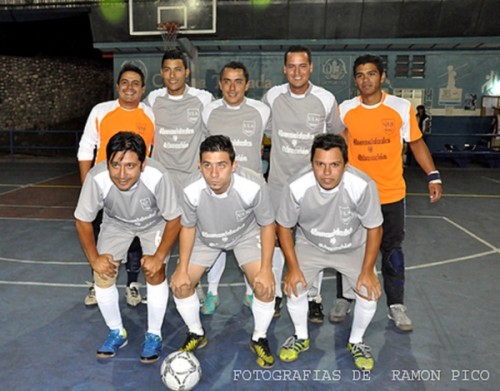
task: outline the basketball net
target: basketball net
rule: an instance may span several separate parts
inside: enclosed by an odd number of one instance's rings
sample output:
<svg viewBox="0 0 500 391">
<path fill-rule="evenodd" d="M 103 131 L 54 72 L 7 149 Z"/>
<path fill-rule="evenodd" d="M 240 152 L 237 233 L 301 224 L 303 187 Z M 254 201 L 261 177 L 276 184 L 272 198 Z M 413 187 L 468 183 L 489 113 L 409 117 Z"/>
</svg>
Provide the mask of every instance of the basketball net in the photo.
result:
<svg viewBox="0 0 500 391">
<path fill-rule="evenodd" d="M 157 28 L 161 34 L 164 44 L 164 50 L 175 49 L 177 45 L 177 37 L 181 24 L 174 22 L 163 22 L 159 23 Z"/>
</svg>

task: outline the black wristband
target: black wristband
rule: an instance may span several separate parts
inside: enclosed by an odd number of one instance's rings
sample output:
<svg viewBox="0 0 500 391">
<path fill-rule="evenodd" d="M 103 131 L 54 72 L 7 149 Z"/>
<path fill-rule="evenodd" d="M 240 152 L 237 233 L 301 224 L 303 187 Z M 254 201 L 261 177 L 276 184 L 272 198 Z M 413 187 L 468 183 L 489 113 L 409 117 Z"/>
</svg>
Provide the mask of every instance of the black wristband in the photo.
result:
<svg viewBox="0 0 500 391">
<path fill-rule="evenodd" d="M 427 179 L 429 183 L 442 183 L 439 171 L 435 170 L 437 171 L 433 171 L 428 174 L 427 175 Z"/>
</svg>

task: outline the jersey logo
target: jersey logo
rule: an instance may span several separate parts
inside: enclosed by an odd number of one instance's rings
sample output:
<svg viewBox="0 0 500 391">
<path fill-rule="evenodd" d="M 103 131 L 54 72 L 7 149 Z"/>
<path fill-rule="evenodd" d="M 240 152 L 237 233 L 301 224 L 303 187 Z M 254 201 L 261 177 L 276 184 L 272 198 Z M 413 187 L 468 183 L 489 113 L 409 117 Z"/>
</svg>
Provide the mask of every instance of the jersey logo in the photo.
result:
<svg viewBox="0 0 500 391">
<path fill-rule="evenodd" d="M 385 118 L 387 119 L 382 119 L 382 125 L 383 129 L 386 134 L 391 134 L 395 129 L 395 124 L 394 119 L 390 118 Z"/>
<path fill-rule="evenodd" d="M 306 123 L 308 128 L 312 130 L 316 129 L 319 126 L 321 118 L 321 115 L 316 113 L 308 113 L 307 116 Z"/>
<path fill-rule="evenodd" d="M 188 121 L 193 124 L 197 122 L 198 121 L 200 116 L 200 112 L 199 109 L 195 108 L 189 108 L 188 110 L 187 108 L 187 113 Z"/>
<path fill-rule="evenodd" d="M 239 222 L 243 222 L 248 215 L 249 215 L 250 211 L 248 210 L 237 210 L 239 211 L 235 211 L 235 216 L 237 221 Z"/>
<path fill-rule="evenodd" d="M 152 205 L 150 198 L 145 198 L 140 200 L 140 204 L 143 210 L 148 211 L 152 210 L 151 209 L 151 203 Z"/>
<path fill-rule="evenodd" d="M 242 130 L 244 134 L 248 137 L 254 135 L 256 127 L 256 123 L 255 121 L 251 121 L 245 120 L 244 122 L 243 120 L 243 125 Z"/>
<path fill-rule="evenodd" d="M 352 220 L 353 216 L 351 212 L 349 207 L 344 207 L 340 206 L 339 208 L 340 212 L 341 220 L 346 226 Z"/>
</svg>

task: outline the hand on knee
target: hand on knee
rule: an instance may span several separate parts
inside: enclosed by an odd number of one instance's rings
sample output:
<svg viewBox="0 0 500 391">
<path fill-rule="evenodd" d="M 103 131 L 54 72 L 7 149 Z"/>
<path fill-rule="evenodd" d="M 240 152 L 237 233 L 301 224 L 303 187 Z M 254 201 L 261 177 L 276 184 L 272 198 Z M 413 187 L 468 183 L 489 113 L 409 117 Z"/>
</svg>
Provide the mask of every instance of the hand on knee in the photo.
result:
<svg viewBox="0 0 500 391">
<path fill-rule="evenodd" d="M 263 302 L 270 302 L 275 300 L 275 293 L 274 289 L 264 289 L 264 288 L 261 284 L 257 284 L 254 288 L 254 296 L 259 300 Z"/>
</svg>

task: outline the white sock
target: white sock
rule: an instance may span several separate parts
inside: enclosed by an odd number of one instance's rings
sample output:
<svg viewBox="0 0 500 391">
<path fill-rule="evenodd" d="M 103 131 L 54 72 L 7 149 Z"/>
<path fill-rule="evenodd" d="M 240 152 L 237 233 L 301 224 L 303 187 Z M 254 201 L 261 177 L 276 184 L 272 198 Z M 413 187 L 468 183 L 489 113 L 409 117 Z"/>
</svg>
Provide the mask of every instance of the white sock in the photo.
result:
<svg viewBox="0 0 500 391">
<path fill-rule="evenodd" d="M 282 297 L 283 293 L 282 292 L 282 275 L 285 261 L 284 256 L 282 251 L 279 247 L 275 247 L 272 260 L 272 269 L 275 276 L 276 294 L 277 297 Z"/>
<path fill-rule="evenodd" d="M 215 262 L 212 266 L 207 274 L 207 278 L 208 286 L 207 293 L 212 292 L 214 296 L 218 294 L 218 286 L 226 265 L 226 252 L 221 252 Z"/>
<path fill-rule="evenodd" d="M 196 292 L 191 296 L 183 299 L 179 299 L 174 296 L 174 300 L 178 311 L 189 330 L 189 331 L 198 335 L 204 335 L 204 333 L 200 318 L 200 307 L 198 297 Z"/>
<path fill-rule="evenodd" d="M 351 331 L 349 339 L 349 342 L 353 344 L 362 342 L 364 334 L 372 319 L 376 311 L 377 303 L 376 301 L 369 301 L 362 298 L 356 294 L 356 299 L 354 311 Z"/>
<path fill-rule="evenodd" d="M 292 296 L 287 298 L 287 309 L 295 329 L 295 334 L 298 339 L 308 339 L 308 325 L 307 321 L 308 307 L 308 294 L 309 293 L 305 292 L 297 297 L 292 294 Z"/>
<path fill-rule="evenodd" d="M 244 275 L 244 280 L 246 288 L 245 295 L 253 295 L 253 289 L 251 285 L 249 283 L 247 278 L 245 274 Z"/>
<path fill-rule="evenodd" d="M 308 293 L 308 297 L 309 301 L 313 300 L 320 304 L 321 300 L 321 289 L 324 272 L 325 271 L 321 270 L 310 288 Z"/>
<path fill-rule="evenodd" d="M 252 304 L 252 312 L 254 320 L 254 332 L 253 330 L 252 340 L 257 341 L 261 338 L 266 338 L 267 334 L 267 330 L 273 318 L 274 312 L 274 301 L 268 302 L 263 302 L 254 297 Z"/>
<path fill-rule="evenodd" d="M 161 330 L 166 311 L 169 294 L 169 290 L 166 278 L 161 284 L 153 285 L 146 283 L 147 289 L 147 299 L 148 321 L 148 332 L 162 337 Z"/>
<path fill-rule="evenodd" d="M 94 284 L 96 295 L 97 304 L 106 324 L 110 330 L 119 329 L 121 333 L 123 330 L 123 325 L 119 305 L 119 297 L 118 290 L 115 284 L 108 288 L 101 288 Z"/>
</svg>

